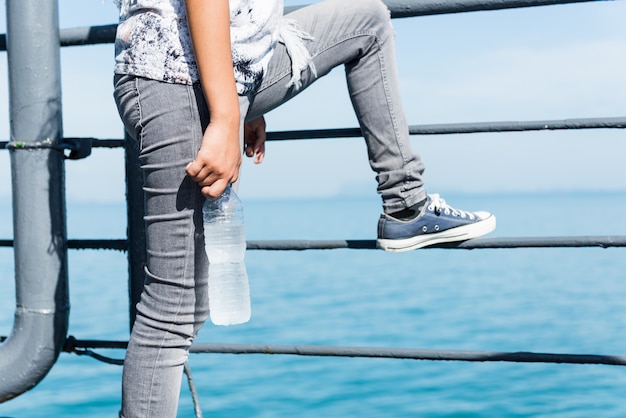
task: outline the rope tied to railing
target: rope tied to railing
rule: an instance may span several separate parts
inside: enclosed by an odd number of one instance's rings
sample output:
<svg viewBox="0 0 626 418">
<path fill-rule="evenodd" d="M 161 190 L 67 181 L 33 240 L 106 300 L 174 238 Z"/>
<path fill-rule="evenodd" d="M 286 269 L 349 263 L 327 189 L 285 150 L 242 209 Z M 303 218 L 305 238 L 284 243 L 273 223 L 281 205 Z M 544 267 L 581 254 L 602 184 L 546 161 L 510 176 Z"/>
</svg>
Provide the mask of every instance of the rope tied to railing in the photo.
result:
<svg viewBox="0 0 626 418">
<path fill-rule="evenodd" d="M 69 153 L 66 158 L 74 160 L 86 158 L 91 154 L 92 144 L 91 138 L 63 138 L 62 142 L 55 141 L 50 138 L 44 138 L 46 139 L 31 142 L 27 141 L 9 141 L 0 143 L 0 149 L 3 145 L 8 151 L 34 150 L 49 149 L 62 152 L 69 151 Z"/>
</svg>

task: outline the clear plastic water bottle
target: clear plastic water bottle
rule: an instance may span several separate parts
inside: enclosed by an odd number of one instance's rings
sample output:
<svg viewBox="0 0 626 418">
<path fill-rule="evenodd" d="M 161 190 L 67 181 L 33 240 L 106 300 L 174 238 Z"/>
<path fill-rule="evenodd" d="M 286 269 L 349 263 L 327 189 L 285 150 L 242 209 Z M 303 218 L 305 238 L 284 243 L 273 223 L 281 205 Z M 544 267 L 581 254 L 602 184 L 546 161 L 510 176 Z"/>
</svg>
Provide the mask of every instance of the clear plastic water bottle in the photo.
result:
<svg viewBox="0 0 626 418">
<path fill-rule="evenodd" d="M 210 318 L 215 325 L 233 325 L 247 322 L 251 315 L 249 283 L 244 260 L 246 248 L 245 233 L 243 213 L 243 205 L 233 189 L 229 186 L 219 198 L 207 198 L 203 207 L 204 232 L 205 236 L 205 248 L 209 261 L 208 282 Z"/>
</svg>

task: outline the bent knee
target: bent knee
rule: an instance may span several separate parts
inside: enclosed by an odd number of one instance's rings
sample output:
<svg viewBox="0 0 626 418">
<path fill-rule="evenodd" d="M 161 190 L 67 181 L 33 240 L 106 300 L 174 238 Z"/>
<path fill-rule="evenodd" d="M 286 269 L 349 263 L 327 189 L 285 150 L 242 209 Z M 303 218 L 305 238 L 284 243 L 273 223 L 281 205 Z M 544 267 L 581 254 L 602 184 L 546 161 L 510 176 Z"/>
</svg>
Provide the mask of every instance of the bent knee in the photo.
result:
<svg viewBox="0 0 626 418">
<path fill-rule="evenodd" d="M 381 0 L 359 0 L 358 4 L 358 8 L 362 10 L 366 14 L 370 15 L 373 20 L 383 22 L 390 22 L 391 14 L 386 4 Z"/>
<path fill-rule="evenodd" d="M 358 10 L 357 13 L 363 18 L 368 30 L 377 33 L 380 38 L 385 39 L 389 36 L 393 36 L 393 29 L 391 23 L 391 15 L 389 10 L 385 3 L 381 0 L 360 0 L 354 3 Z"/>
<path fill-rule="evenodd" d="M 359 8 L 365 11 L 374 17 L 379 19 L 382 21 L 389 21 L 391 16 L 390 12 L 388 8 L 385 3 L 381 0 L 359 0 L 358 5 Z"/>
</svg>

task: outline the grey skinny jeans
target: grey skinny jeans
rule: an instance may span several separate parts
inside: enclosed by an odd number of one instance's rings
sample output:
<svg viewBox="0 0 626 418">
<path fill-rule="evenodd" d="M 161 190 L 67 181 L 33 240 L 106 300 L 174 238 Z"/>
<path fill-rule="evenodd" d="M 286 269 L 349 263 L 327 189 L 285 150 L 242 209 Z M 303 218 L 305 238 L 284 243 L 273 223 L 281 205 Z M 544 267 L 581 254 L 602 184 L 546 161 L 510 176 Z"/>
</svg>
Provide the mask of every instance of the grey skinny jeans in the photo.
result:
<svg viewBox="0 0 626 418">
<path fill-rule="evenodd" d="M 134 141 L 138 141 L 145 199 L 146 253 L 145 280 L 125 358 L 122 382 L 122 407 L 120 418 L 159 418 L 173 417 L 177 414 L 182 372 L 192 340 L 208 317 L 208 260 L 205 252 L 202 213 L 203 197 L 197 184 L 185 174 L 185 166 L 196 157 L 209 117 L 201 87 L 165 83 L 126 75 L 116 75 L 114 96 L 127 131 Z M 248 99 L 240 96 L 240 108 L 244 115 L 248 105 Z"/>
<path fill-rule="evenodd" d="M 195 183 L 185 175 L 185 165 L 194 159 L 209 119 L 206 103 L 200 87 L 171 84 L 125 75 L 116 75 L 114 96 L 125 127 L 133 141 L 138 141 L 146 202 L 147 263 L 145 267 L 146 277 L 126 355 L 123 375 L 121 416 L 127 418 L 145 417 L 156 418 L 176 417 L 183 368 L 192 341 L 208 316 L 207 258 L 205 254 L 201 210 L 204 199 Z M 394 37 L 387 10 L 379 0 L 362 0 L 355 2 L 340 0 L 327 0 L 290 14 L 289 18 L 298 20 L 300 27 L 316 39 L 308 43 L 319 78 L 336 66 L 345 65 L 350 94 L 367 144 L 371 166 L 376 173 L 386 213 L 403 209 L 426 197 L 421 178 L 423 167 L 419 158 L 410 149 L 407 126 L 402 109 L 395 66 Z M 248 111 L 249 99 L 240 97 L 241 110 L 251 120 L 280 105 L 300 92 L 285 87 L 290 77 L 290 61 L 283 46 L 278 45 L 264 80 Z M 303 74 L 303 89 L 314 83 L 315 77 L 309 70 Z"/>
<path fill-rule="evenodd" d="M 311 35 L 314 39 L 305 43 L 311 55 L 318 77 L 308 68 L 302 75 L 303 86 L 298 90 L 286 87 L 291 75 L 290 60 L 284 45 L 278 45 L 270 62 L 268 70 L 259 89 L 253 98 L 247 119 L 251 120 L 262 115 L 279 106 L 295 96 L 319 78 L 329 73 L 334 68 L 344 64 L 349 94 L 366 143 L 370 166 L 376 174 L 378 189 L 383 201 L 383 210 L 387 213 L 397 212 L 413 205 L 426 197 L 422 177 L 424 167 L 418 155 L 411 150 L 407 121 L 403 110 L 396 66 L 395 36 L 386 6 L 379 0 L 327 0 L 289 13 L 288 18 L 297 20 L 299 28 Z"/>
</svg>

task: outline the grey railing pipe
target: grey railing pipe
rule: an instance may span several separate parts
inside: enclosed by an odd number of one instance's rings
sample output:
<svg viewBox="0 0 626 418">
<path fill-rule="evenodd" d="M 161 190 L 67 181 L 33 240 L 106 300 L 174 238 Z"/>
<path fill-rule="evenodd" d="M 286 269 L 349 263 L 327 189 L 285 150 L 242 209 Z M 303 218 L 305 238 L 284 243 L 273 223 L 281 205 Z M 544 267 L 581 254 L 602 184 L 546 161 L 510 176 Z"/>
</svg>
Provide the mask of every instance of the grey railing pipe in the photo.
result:
<svg viewBox="0 0 626 418">
<path fill-rule="evenodd" d="M 383 0 L 387 5 L 391 13 L 393 18 L 399 18 L 434 15 L 460 13 L 478 11 L 500 10 L 516 8 L 521 8 L 562 4 L 596 1 L 597 0 Z"/>
<path fill-rule="evenodd" d="M 401 18 L 481 11 L 502 10 L 516 8 L 521 8 L 597 1 L 599 0 L 383 0 L 388 7 L 393 18 Z M 110 43 L 114 42 L 116 28 L 116 24 L 97 26 L 61 29 L 61 46 L 77 46 Z M 6 41 L 4 35 L 0 33 L 0 51 L 6 50 Z M 304 6 L 291 6 L 285 8 L 285 12 L 290 12 Z"/>
<path fill-rule="evenodd" d="M 6 0 L 8 51 L 10 122 L 11 133 L 10 150 L 13 205 L 14 248 L 16 283 L 16 306 L 13 330 L 10 336 L 0 347 L 0 402 L 9 400 L 32 388 L 44 378 L 54 364 L 65 342 L 68 327 L 69 309 L 64 188 L 64 155 L 60 147 L 62 135 L 61 114 L 60 60 L 57 0 Z"/>
</svg>

